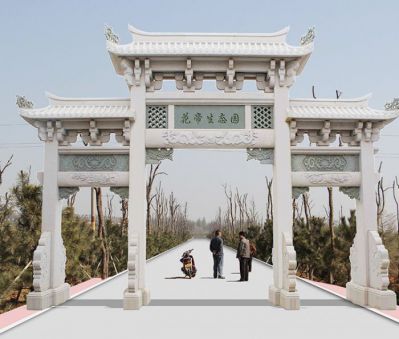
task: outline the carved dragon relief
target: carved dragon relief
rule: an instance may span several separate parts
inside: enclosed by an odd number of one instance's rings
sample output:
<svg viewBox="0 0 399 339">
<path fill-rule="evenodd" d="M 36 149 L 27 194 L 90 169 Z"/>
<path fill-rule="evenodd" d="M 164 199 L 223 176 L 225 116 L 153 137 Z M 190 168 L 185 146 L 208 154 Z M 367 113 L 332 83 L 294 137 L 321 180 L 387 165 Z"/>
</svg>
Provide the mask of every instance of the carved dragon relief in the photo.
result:
<svg viewBox="0 0 399 339">
<path fill-rule="evenodd" d="M 336 186 L 344 184 L 349 181 L 350 181 L 351 177 L 350 175 L 346 174 L 324 173 L 306 173 L 305 175 L 306 179 L 308 179 L 310 183 L 318 185 L 327 186 Z"/>
<path fill-rule="evenodd" d="M 133 293 L 137 292 L 138 286 L 138 278 L 137 274 L 138 268 L 138 244 L 139 246 L 138 240 L 138 236 L 137 234 L 133 234 L 129 242 L 128 251 L 128 262 L 127 266 L 128 272 L 128 292 Z"/>
<path fill-rule="evenodd" d="M 212 133 L 205 133 L 198 131 L 184 131 L 168 130 L 163 133 L 162 137 L 165 143 L 170 146 L 182 144 L 185 145 L 202 145 L 206 144 L 223 145 L 246 145 L 250 146 L 255 144 L 259 136 L 253 131 L 223 131 L 225 132 L 216 131 Z"/>
<path fill-rule="evenodd" d="M 273 156 L 274 154 L 273 149 L 257 148 L 259 149 L 247 149 L 247 161 L 252 160 L 257 160 L 262 164 L 273 164 Z"/>
<path fill-rule="evenodd" d="M 296 292 L 296 268 L 297 264 L 296 257 L 296 253 L 293 244 L 292 237 L 286 232 L 282 232 L 283 260 L 283 289 L 289 292 Z"/>
<path fill-rule="evenodd" d="M 50 274 L 51 236 L 51 232 L 43 232 L 40 237 L 37 248 L 34 252 L 33 259 L 33 287 L 35 292 L 42 292 L 50 288 Z"/>
</svg>

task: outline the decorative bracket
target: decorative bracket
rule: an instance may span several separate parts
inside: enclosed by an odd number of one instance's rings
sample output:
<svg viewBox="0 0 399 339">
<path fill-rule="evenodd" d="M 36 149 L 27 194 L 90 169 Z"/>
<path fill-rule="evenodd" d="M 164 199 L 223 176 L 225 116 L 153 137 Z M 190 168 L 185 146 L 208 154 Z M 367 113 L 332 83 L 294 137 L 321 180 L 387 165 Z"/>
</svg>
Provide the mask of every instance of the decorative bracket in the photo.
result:
<svg viewBox="0 0 399 339">
<path fill-rule="evenodd" d="M 186 62 L 186 69 L 184 73 L 185 74 L 176 74 L 175 78 L 176 82 L 176 88 L 180 90 L 182 90 L 186 92 L 193 92 L 196 90 L 200 90 L 202 87 L 203 79 L 203 75 L 201 74 L 195 74 L 194 76 L 194 71 L 192 67 L 192 62 L 190 58 L 188 58 Z"/>
<path fill-rule="evenodd" d="M 364 140 L 368 142 L 374 142 L 378 140 L 379 136 L 379 129 L 376 125 L 376 123 L 373 123 L 369 121 L 370 122 L 366 122 L 364 128 L 363 132 Z"/>
<path fill-rule="evenodd" d="M 162 82 L 163 78 L 162 74 L 153 74 L 153 73 L 150 66 L 150 61 L 149 59 L 145 59 L 144 66 L 144 80 L 146 87 L 147 91 L 152 92 L 155 90 L 160 90 L 162 87 Z"/>
<path fill-rule="evenodd" d="M 326 120 L 325 122 L 324 120 L 324 124 L 322 128 L 319 133 L 320 139 L 317 143 L 317 145 L 321 146 L 325 146 L 330 144 L 331 125 L 330 121 Z"/>
<path fill-rule="evenodd" d="M 243 86 L 244 79 L 244 75 L 236 73 L 234 66 L 234 61 L 233 59 L 229 59 L 228 63 L 228 67 L 225 75 L 220 73 L 216 74 L 216 85 L 219 90 L 223 90 L 226 92 L 234 92 L 237 90 L 241 90 Z"/>
<path fill-rule="evenodd" d="M 336 139 L 336 132 L 331 131 L 331 125 L 330 121 L 326 120 L 327 121 L 324 121 L 323 125 L 319 131 L 312 131 L 308 132 L 309 139 L 312 143 L 316 143 L 319 146 L 327 146 Z"/>
<path fill-rule="evenodd" d="M 256 83 L 257 89 L 262 90 L 269 93 L 273 91 L 275 84 L 275 70 L 276 64 L 275 60 L 270 60 L 270 63 L 268 67 L 266 67 L 266 73 L 264 74 L 257 74 L 256 77 Z"/>
<path fill-rule="evenodd" d="M 59 199 L 67 199 L 72 195 L 78 192 L 79 191 L 79 187 L 59 187 Z"/>
<path fill-rule="evenodd" d="M 309 187 L 292 187 L 292 197 L 293 199 L 297 199 L 303 194 L 306 192 L 309 192 Z"/>
<path fill-rule="evenodd" d="M 134 64 L 133 74 L 134 76 L 134 84 L 137 86 L 141 85 L 140 84 L 141 75 L 142 71 L 140 64 L 140 60 L 139 59 L 135 59 Z"/>
<path fill-rule="evenodd" d="M 133 86 L 134 84 L 134 74 L 131 61 L 127 60 L 128 59 L 123 59 L 120 64 L 123 70 L 123 74 L 126 82 L 128 85 L 129 86 Z"/>
<path fill-rule="evenodd" d="M 122 144 L 124 146 L 128 146 L 130 143 L 130 131 L 131 125 L 130 120 L 126 119 L 124 122 L 123 128 L 121 132 L 116 132 L 115 134 L 115 138 L 117 142 Z"/>
<path fill-rule="evenodd" d="M 304 133 L 297 128 L 297 124 L 296 120 L 291 120 L 289 123 L 290 132 L 290 136 L 291 146 L 294 146 L 303 141 L 304 137 Z"/>
<path fill-rule="evenodd" d="M 286 71 L 285 66 L 285 60 L 280 60 L 279 65 L 279 71 L 278 69 L 279 77 L 279 84 L 280 86 L 284 86 L 285 84 L 285 75 Z"/>
<path fill-rule="evenodd" d="M 82 139 L 85 144 L 89 144 L 92 146 L 100 146 L 105 142 L 109 142 L 110 138 L 110 132 L 108 131 L 100 131 L 97 127 L 96 121 L 95 120 L 91 120 L 89 124 L 89 130 L 81 133 L 81 137 Z"/>
<path fill-rule="evenodd" d="M 273 149 L 257 148 L 259 149 L 247 149 L 247 161 L 252 160 L 257 160 L 262 164 L 273 164 Z"/>
<path fill-rule="evenodd" d="M 297 61 L 292 61 L 290 62 L 289 62 L 287 67 L 286 68 L 286 72 L 285 85 L 289 87 L 293 85 L 295 81 L 297 72 L 300 66 L 300 63 Z"/>
<path fill-rule="evenodd" d="M 173 149 L 159 148 L 160 149 L 154 148 L 147 148 L 146 151 L 146 164 L 157 164 L 166 159 L 173 161 Z"/>
<path fill-rule="evenodd" d="M 130 198 L 129 197 L 129 187 L 110 187 L 110 191 L 118 195 L 122 200 Z"/>
<path fill-rule="evenodd" d="M 62 122 L 61 121 L 57 121 L 55 122 L 56 130 L 56 134 L 57 140 L 60 146 L 68 146 L 72 143 L 76 142 L 77 138 L 77 132 L 75 131 L 68 131 L 62 126 Z"/>
<path fill-rule="evenodd" d="M 51 121 L 44 122 L 38 121 L 37 120 L 34 124 L 35 126 L 38 130 L 38 135 L 40 140 L 43 141 L 53 141 L 55 130 Z"/>
<path fill-rule="evenodd" d="M 358 187 L 347 187 L 341 186 L 340 188 L 339 186 L 339 191 L 340 191 L 346 195 L 351 199 L 355 199 L 359 200 L 360 198 L 360 188 Z"/>
</svg>

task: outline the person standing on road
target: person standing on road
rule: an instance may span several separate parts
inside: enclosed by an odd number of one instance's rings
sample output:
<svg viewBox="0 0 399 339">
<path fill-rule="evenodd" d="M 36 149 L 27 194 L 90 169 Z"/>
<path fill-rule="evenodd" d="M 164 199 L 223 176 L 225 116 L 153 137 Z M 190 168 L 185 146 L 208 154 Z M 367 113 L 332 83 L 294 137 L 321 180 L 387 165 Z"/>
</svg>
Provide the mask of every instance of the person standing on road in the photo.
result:
<svg viewBox="0 0 399 339">
<path fill-rule="evenodd" d="M 238 233 L 240 239 L 237 250 L 237 256 L 235 256 L 239 259 L 240 269 L 240 281 L 248 281 L 249 269 L 248 265 L 251 256 L 250 253 L 250 244 L 248 239 L 246 239 L 246 233 L 242 231 Z"/>
<path fill-rule="evenodd" d="M 211 239 L 210 246 L 210 251 L 212 252 L 213 256 L 213 276 L 214 278 L 225 279 L 223 275 L 223 260 L 224 256 L 223 249 L 223 244 L 222 233 L 219 229 L 215 231 L 215 236 Z"/>
</svg>

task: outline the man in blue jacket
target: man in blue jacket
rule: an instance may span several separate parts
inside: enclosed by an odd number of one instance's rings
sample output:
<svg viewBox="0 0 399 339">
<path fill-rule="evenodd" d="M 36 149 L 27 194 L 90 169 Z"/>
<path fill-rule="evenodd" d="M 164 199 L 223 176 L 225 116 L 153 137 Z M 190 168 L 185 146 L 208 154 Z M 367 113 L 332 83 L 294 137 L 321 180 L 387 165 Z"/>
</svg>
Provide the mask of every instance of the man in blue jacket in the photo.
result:
<svg viewBox="0 0 399 339">
<path fill-rule="evenodd" d="M 210 246 L 210 251 L 212 252 L 213 256 L 214 265 L 213 268 L 213 276 L 214 278 L 225 279 L 223 275 L 223 239 L 221 238 L 222 234 L 223 233 L 219 230 L 215 230 L 215 236 L 211 239 Z"/>
</svg>

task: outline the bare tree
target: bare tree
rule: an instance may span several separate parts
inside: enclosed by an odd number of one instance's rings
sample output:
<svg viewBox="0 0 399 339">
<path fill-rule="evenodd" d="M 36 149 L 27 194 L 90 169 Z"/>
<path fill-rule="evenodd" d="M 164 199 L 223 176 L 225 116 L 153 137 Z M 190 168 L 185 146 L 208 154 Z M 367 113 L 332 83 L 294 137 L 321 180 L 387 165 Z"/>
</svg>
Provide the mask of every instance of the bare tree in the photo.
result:
<svg viewBox="0 0 399 339">
<path fill-rule="evenodd" d="M 158 165 L 150 165 L 150 171 L 148 177 L 146 188 L 146 200 L 147 204 L 146 208 L 147 212 L 146 219 L 146 224 L 147 234 L 151 234 L 151 206 L 152 202 L 156 195 L 156 193 L 152 195 L 152 193 L 151 195 L 152 189 L 155 179 L 158 175 L 165 174 L 167 173 L 163 172 L 158 172 L 161 163 L 156 164 Z"/>
<path fill-rule="evenodd" d="M 393 188 L 392 186 L 393 192 L 393 196 L 396 207 L 396 217 L 397 231 L 399 234 L 399 205 L 396 194 L 396 190 L 398 190 L 399 192 L 399 185 L 398 178 L 399 177 L 395 176 L 395 180 L 393 182 Z"/>
<path fill-rule="evenodd" d="M 311 207 L 310 203 L 309 194 L 306 192 L 305 191 L 302 195 L 303 208 L 305 216 L 305 219 L 306 225 L 309 231 L 311 231 L 310 219 L 311 217 Z"/>
<path fill-rule="evenodd" d="M 3 175 L 5 171 L 8 167 L 12 165 L 12 162 L 13 156 L 12 154 L 6 163 L 2 168 L 0 165 L 0 186 L 3 182 Z"/>
<path fill-rule="evenodd" d="M 112 202 L 114 198 L 114 196 L 113 194 L 110 198 L 107 194 L 107 216 L 108 220 L 111 220 L 112 222 L 113 214 L 113 207 Z"/>
<path fill-rule="evenodd" d="M 101 240 L 100 244 L 102 253 L 102 259 L 101 263 L 102 265 L 101 278 L 104 279 L 108 277 L 109 273 L 108 267 L 109 263 L 109 253 L 106 240 L 106 232 L 105 225 L 103 208 L 102 199 L 102 192 L 101 187 L 95 187 L 96 197 L 96 203 L 98 219 L 98 223 L 97 236 Z"/>
<path fill-rule="evenodd" d="M 382 221 L 382 217 L 385 207 L 385 191 L 383 184 L 383 178 L 381 175 L 379 181 L 378 179 L 376 196 L 377 212 L 377 224 L 378 226 L 381 230 L 382 234 L 384 233 L 384 229 Z M 380 175 L 382 167 L 382 162 L 381 161 L 379 167 L 378 172 Z"/>
<path fill-rule="evenodd" d="M 67 201 L 67 205 L 69 208 L 73 208 L 75 203 L 76 197 L 77 192 L 74 193 L 70 196 L 68 197 Z"/>
<path fill-rule="evenodd" d="M 272 185 L 273 179 L 270 179 L 269 181 L 268 177 L 266 177 L 267 191 L 267 196 L 266 215 L 266 219 L 269 220 L 273 220 L 273 204 L 272 189 Z"/>
<path fill-rule="evenodd" d="M 330 235 L 331 256 L 330 269 L 329 267 L 330 273 L 330 284 L 333 284 L 334 280 L 333 274 L 334 264 L 335 251 L 334 234 L 334 226 L 333 224 L 334 220 L 334 216 L 333 195 L 333 187 L 327 187 L 328 193 L 328 203 L 329 207 L 328 216 L 328 220 Z"/>
<path fill-rule="evenodd" d="M 230 227 L 230 231 L 233 232 L 234 230 L 235 221 L 233 209 L 233 198 L 231 188 L 227 189 L 227 184 L 224 184 L 223 186 L 225 195 L 227 200 L 227 206 L 226 217 Z"/>
<path fill-rule="evenodd" d="M 122 214 L 121 223 L 121 233 L 124 234 L 127 232 L 128 226 L 128 199 L 124 198 L 122 198 L 120 202 L 121 204 L 121 210 Z"/>
</svg>

